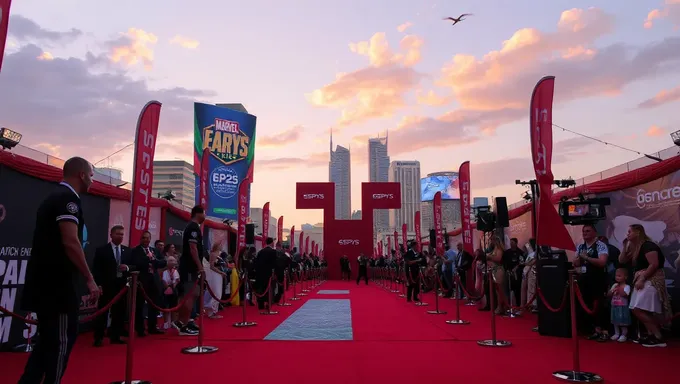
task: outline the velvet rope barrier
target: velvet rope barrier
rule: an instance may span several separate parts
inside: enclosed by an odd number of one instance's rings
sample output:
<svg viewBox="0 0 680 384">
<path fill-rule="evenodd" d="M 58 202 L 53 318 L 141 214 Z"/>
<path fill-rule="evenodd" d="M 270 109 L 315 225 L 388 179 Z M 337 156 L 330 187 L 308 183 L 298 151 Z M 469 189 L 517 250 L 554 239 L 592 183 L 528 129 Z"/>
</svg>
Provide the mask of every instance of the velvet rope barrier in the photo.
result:
<svg viewBox="0 0 680 384">
<path fill-rule="evenodd" d="M 236 290 L 231 290 L 233 291 L 231 294 L 230 298 L 226 300 L 222 300 L 216 296 L 216 295 L 210 286 L 210 284 L 206 283 L 206 288 L 210 296 L 219 303 L 222 304 L 227 304 L 231 303 L 234 298 L 239 294 L 240 290 L 244 283 L 245 282 L 241 279 L 238 286 Z"/>
<path fill-rule="evenodd" d="M 163 313 L 170 313 L 175 312 L 182 308 L 187 301 L 193 295 L 185 294 L 181 301 L 175 307 L 171 308 L 163 308 L 154 303 L 145 290 L 142 284 L 140 282 L 139 287 L 140 291 L 145 301 L 155 309 Z M 192 293 L 196 289 L 201 279 L 200 277 L 194 282 L 194 286 L 190 289 Z"/>
</svg>

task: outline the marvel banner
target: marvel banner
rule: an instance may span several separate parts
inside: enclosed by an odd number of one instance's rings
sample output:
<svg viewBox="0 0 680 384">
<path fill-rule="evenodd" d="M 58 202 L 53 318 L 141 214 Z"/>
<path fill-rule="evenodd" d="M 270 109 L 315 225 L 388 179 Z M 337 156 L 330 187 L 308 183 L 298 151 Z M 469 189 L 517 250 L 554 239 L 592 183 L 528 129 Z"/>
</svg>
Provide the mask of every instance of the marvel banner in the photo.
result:
<svg viewBox="0 0 680 384">
<path fill-rule="evenodd" d="M 25 317 L 25 312 L 20 310 L 20 301 L 23 289 L 26 265 L 30 256 L 37 209 L 41 202 L 55 189 L 57 184 L 45 181 L 22 174 L 6 167 L 0 166 L 0 185 L 7 186 L 11 184 L 12 188 L 0 188 L 0 305 Z M 83 236 L 83 246 L 89 266 L 92 265 L 95 248 L 108 243 L 108 231 L 109 199 L 85 194 L 81 198 L 85 224 Z M 22 322 L 0 313 L 0 350 L 8 350 L 17 345 L 25 344 L 28 337 L 35 336 L 36 326 L 27 326 Z M 83 304 L 89 301 L 84 279 L 81 283 L 83 295 L 81 305 L 81 318 L 95 311 L 96 305 L 87 306 Z M 80 330 L 87 330 L 90 324 L 84 324 Z"/>
<path fill-rule="evenodd" d="M 207 208 L 206 215 L 223 219 L 237 220 L 239 186 L 244 179 L 249 178 L 253 181 L 255 146 L 256 117 L 246 113 L 213 105 L 198 103 L 194 103 L 194 169 L 196 177 L 196 187 L 198 192 L 204 149 L 208 149 L 209 156 L 208 165 Z M 200 199 L 200 193 L 196 193 L 196 198 Z"/>
</svg>

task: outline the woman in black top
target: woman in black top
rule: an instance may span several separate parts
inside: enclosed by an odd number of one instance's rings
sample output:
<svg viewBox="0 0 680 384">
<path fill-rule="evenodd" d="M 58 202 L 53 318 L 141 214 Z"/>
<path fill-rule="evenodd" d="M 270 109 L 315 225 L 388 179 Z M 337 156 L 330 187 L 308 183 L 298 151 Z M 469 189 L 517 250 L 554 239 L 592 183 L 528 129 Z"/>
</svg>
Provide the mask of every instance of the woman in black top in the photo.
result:
<svg viewBox="0 0 680 384">
<path fill-rule="evenodd" d="M 670 315 L 670 305 L 665 284 L 665 275 L 663 269 L 665 259 L 661 250 L 646 234 L 644 227 L 638 223 L 630 226 L 627 237 L 629 241 L 625 251 L 621 255 L 619 261 L 625 263 L 632 262 L 634 274 L 634 288 L 630 302 L 630 307 L 634 315 L 643 323 L 649 334 L 648 338 L 641 340 L 641 344 L 648 347 L 665 347 L 660 330 L 660 322 L 657 315 L 663 315 L 667 320 Z"/>
</svg>

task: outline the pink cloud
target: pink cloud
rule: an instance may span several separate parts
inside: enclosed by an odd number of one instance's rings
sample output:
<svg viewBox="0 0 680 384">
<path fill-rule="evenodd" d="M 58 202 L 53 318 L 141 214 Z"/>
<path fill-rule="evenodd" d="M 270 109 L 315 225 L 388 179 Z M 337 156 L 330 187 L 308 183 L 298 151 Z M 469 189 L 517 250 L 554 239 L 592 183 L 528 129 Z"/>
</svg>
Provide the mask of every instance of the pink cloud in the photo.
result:
<svg viewBox="0 0 680 384">
<path fill-rule="evenodd" d="M 291 144 L 299 140 L 303 131 L 304 131 L 304 127 L 300 126 L 295 126 L 269 136 L 257 136 L 257 147 L 279 147 Z"/>
<path fill-rule="evenodd" d="M 653 125 L 648 128 L 648 129 L 646 133 L 647 136 L 652 137 L 657 137 L 662 136 L 666 134 L 666 130 L 658 126 L 654 125 Z"/>
<path fill-rule="evenodd" d="M 638 108 L 646 109 L 649 108 L 653 108 L 669 103 L 680 100 L 680 86 L 679 86 L 669 90 L 663 90 L 658 93 L 653 97 L 642 102 L 638 106 Z"/>
<path fill-rule="evenodd" d="M 680 0 L 665 0 L 663 6 L 659 8 L 651 10 L 648 14 L 643 24 L 644 28 L 649 29 L 653 28 L 656 20 L 667 19 L 677 28 L 680 26 Z"/>
<path fill-rule="evenodd" d="M 408 29 L 413 26 L 413 23 L 409 21 L 399 25 L 397 28 L 398 31 L 403 33 L 404 32 Z"/>
</svg>

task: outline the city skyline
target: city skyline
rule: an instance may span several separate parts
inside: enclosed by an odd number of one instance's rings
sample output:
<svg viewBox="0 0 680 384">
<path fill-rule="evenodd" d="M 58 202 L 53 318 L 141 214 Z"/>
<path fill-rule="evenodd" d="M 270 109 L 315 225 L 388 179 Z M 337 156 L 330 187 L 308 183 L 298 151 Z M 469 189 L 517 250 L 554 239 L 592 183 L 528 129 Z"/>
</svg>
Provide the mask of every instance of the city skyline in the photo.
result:
<svg viewBox="0 0 680 384">
<path fill-rule="evenodd" d="M 123 179 L 129 181 L 132 165 L 132 140 L 139 111 L 149 99 L 163 102 L 155 160 L 183 160 L 192 163 L 193 139 L 193 102 L 240 103 L 258 118 L 255 169 L 251 205 L 259 208 L 269 200 L 273 210 L 284 216 L 286 226 L 322 222 L 320 210 L 295 210 L 295 182 L 327 180 L 329 132 L 349 150 L 351 166 L 351 210 L 361 207 L 361 183 L 369 180 L 368 139 L 389 132 L 389 153 L 392 160 L 419 160 L 422 174 L 457 169 L 462 161 L 470 160 L 472 197 L 506 196 L 509 203 L 520 201 L 524 189 L 513 182 L 534 178 L 529 151 L 528 104 L 533 86 L 544 75 L 555 75 L 553 172 L 556 178 L 578 178 L 595 174 L 673 145 L 668 134 L 678 129 L 677 103 L 680 98 L 680 74 L 672 69 L 680 62 L 680 5 L 677 0 L 656 0 L 619 5 L 606 0 L 537 2 L 532 0 L 442 3 L 437 1 L 379 0 L 369 3 L 352 0 L 333 3 L 334 18 L 327 18 L 328 6 L 305 0 L 294 6 L 266 0 L 246 2 L 203 0 L 191 8 L 175 0 L 165 1 L 163 16 L 154 11 L 157 4 L 124 0 L 115 4 L 68 0 L 56 3 L 26 0 L 12 4 L 5 58 L 0 76 L 0 124 L 23 134 L 22 144 L 58 157 L 82 156 L 99 166 L 123 169 Z M 213 14 L 238 15 L 216 32 L 210 23 L 198 22 L 205 8 Z M 454 28 L 440 19 L 461 12 L 475 14 Z M 225 46 L 222 34 L 241 36 Z M 597 140 L 582 137 L 568 131 L 580 132 Z"/>
<path fill-rule="evenodd" d="M 344 220 L 349 220 L 351 217 L 351 157 L 350 150 L 342 146 L 338 145 L 334 151 L 333 146 L 333 138 L 331 129 L 330 138 L 329 182 L 335 183 L 335 219 Z"/>
<path fill-rule="evenodd" d="M 390 160 L 388 146 L 388 134 L 386 133 L 385 137 L 368 138 L 368 170 L 369 182 L 389 182 L 389 172 Z M 377 210 L 374 212 L 373 223 L 374 236 L 379 232 L 389 229 L 389 210 Z"/>
</svg>

